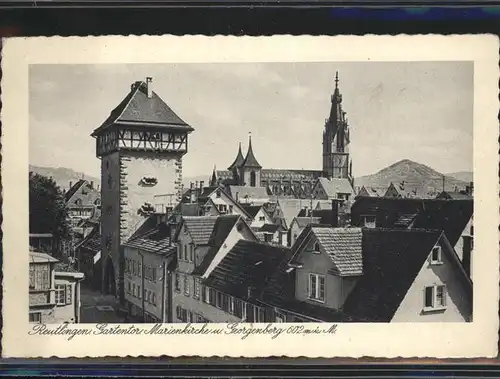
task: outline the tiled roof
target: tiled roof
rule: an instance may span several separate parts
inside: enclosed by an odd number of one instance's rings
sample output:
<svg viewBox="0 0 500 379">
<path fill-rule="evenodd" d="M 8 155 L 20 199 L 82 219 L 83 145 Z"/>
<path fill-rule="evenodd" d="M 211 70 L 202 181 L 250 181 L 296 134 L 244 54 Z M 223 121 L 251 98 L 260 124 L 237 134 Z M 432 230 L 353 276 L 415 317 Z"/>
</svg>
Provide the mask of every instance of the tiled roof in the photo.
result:
<svg viewBox="0 0 500 379">
<path fill-rule="evenodd" d="M 469 200 L 473 197 L 467 194 L 455 191 L 444 191 L 439 194 L 436 198 L 438 199 L 457 200 Z"/>
<path fill-rule="evenodd" d="M 168 227 L 164 224 L 161 224 L 156 227 L 143 235 L 128 240 L 124 245 L 125 247 L 135 248 L 139 250 L 162 255 L 166 255 L 175 254 L 176 250 L 176 246 L 170 242 L 170 232 Z"/>
<path fill-rule="evenodd" d="M 241 219 L 239 215 L 224 215 L 218 217 L 213 229 L 212 234 L 209 239 L 208 244 L 210 247 L 203 260 L 199 266 L 195 268 L 192 274 L 195 275 L 203 275 L 210 265 L 212 261 L 215 257 L 220 248 L 226 239 L 236 223 Z"/>
<path fill-rule="evenodd" d="M 307 206 L 307 201 L 298 199 L 278 199 L 278 205 L 281 211 L 282 217 L 285 221 L 287 228 L 289 228 L 294 218 L 298 216 L 302 209 Z"/>
<path fill-rule="evenodd" d="M 287 180 L 302 180 L 312 180 L 316 179 L 324 173 L 320 170 L 313 170 L 291 169 L 261 169 L 261 180 L 270 181 L 279 181 L 280 179 Z"/>
<path fill-rule="evenodd" d="M 295 222 L 299 228 L 304 228 L 308 225 L 312 223 L 313 224 L 320 224 L 321 222 L 321 218 L 317 217 L 297 217 L 293 220 L 295 220 Z"/>
<path fill-rule="evenodd" d="M 351 224 L 357 226 L 361 226 L 361 216 L 368 215 L 372 215 L 376 216 L 377 226 L 387 228 L 400 226 L 398 221 L 403 215 L 417 214 L 411 228 L 416 228 L 443 230 L 450 243 L 454 246 L 460 237 L 463 230 L 472 216 L 473 212 L 473 200 L 412 199 L 413 198 L 380 198 L 361 196 L 356 199 L 351 208 Z"/>
<path fill-rule="evenodd" d="M 31 251 L 28 253 L 30 254 L 30 258 L 29 262 L 32 263 L 52 263 L 59 262 L 59 260 L 55 258 L 48 254 L 39 252 Z"/>
<path fill-rule="evenodd" d="M 387 188 L 377 187 L 365 186 L 364 185 L 360 191 L 360 193 L 363 189 L 367 192 L 368 196 L 380 197 L 384 195 L 387 190 Z"/>
<path fill-rule="evenodd" d="M 331 210 L 332 208 L 332 201 L 330 200 L 313 200 L 313 209 L 316 210 Z"/>
<path fill-rule="evenodd" d="M 434 231 L 415 229 L 374 229 L 364 228 L 363 233 L 363 274 L 346 300 L 343 309 L 350 321 L 390 322 L 395 313 L 422 267 L 432 248 L 437 242 L 441 234 L 441 231 Z"/>
<path fill-rule="evenodd" d="M 196 246 L 204 245 L 208 245 L 211 236 L 215 225 L 218 218 L 218 216 L 200 216 L 196 217 L 190 216 L 184 216 L 183 219 L 183 227 L 186 227 L 193 241 Z"/>
<path fill-rule="evenodd" d="M 259 230 L 259 232 L 266 233 L 275 233 L 279 228 L 280 230 L 280 226 L 275 224 L 264 224 Z"/>
<path fill-rule="evenodd" d="M 409 214 L 404 214 L 402 215 L 395 221 L 394 226 L 399 227 L 410 227 L 417 216 L 417 213 L 411 213 Z"/>
<path fill-rule="evenodd" d="M 233 199 L 237 198 L 240 202 L 244 199 L 269 199 L 269 195 L 266 188 L 264 187 L 237 186 L 229 185 L 229 194 Z"/>
<path fill-rule="evenodd" d="M 259 297 L 268 282 L 282 261 L 289 252 L 289 249 L 281 246 L 276 246 L 258 242 L 240 240 L 235 245 L 227 254 L 203 283 L 208 286 L 241 299 L 246 300 L 254 297 Z M 248 288 L 252 288 L 254 292 L 249 297 Z"/>
<path fill-rule="evenodd" d="M 337 193 L 351 194 L 355 193 L 348 179 L 340 178 L 336 178 L 328 179 L 321 176 L 318 180 L 321 185 L 326 193 L 328 197 L 337 197 Z"/>
<path fill-rule="evenodd" d="M 82 248 L 90 251 L 94 253 L 101 251 L 101 238 L 100 227 L 96 226 L 79 245 L 78 248 Z"/>
<path fill-rule="evenodd" d="M 263 206 L 257 205 L 249 205 L 241 204 L 242 208 L 253 218 L 254 218 L 262 207 Z"/>
<path fill-rule="evenodd" d="M 231 171 L 227 170 L 216 170 L 216 174 L 217 178 L 223 180 L 227 179 L 231 179 L 233 178 L 233 174 Z"/>
<path fill-rule="evenodd" d="M 138 124 L 136 125 L 146 124 L 153 127 L 172 128 L 190 131 L 194 130 L 188 125 L 153 91 L 150 99 L 147 95 L 147 84 L 143 81 L 139 81 L 132 84 L 130 92 L 112 112 L 99 128 L 94 131 L 93 135 L 105 128 L 116 123 L 131 124 Z"/>
<path fill-rule="evenodd" d="M 319 210 L 313 210 L 312 213 L 312 217 L 315 218 L 320 218 L 318 219 L 321 221 L 317 222 L 321 224 L 332 225 L 333 221 L 334 213 L 332 209 L 330 208 L 331 209 Z M 306 218 L 310 215 L 310 211 L 308 210 L 301 210 L 298 215 L 298 217 L 302 218 Z"/>
<path fill-rule="evenodd" d="M 335 275 L 344 276 L 359 276 L 363 274 L 362 257 L 362 232 L 361 228 L 342 228 L 320 227 L 313 227 L 312 231 L 325 251 L 330 257 L 334 265 L 332 271 Z"/>
</svg>

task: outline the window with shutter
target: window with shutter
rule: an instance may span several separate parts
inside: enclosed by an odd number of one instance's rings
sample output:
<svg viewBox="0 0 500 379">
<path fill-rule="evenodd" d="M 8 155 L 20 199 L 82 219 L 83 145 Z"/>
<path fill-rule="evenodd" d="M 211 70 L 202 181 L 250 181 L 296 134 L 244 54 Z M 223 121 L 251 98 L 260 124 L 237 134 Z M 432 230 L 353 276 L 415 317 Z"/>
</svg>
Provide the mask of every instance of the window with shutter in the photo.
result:
<svg viewBox="0 0 500 379">
<path fill-rule="evenodd" d="M 66 305 L 68 305 L 72 304 L 72 286 L 71 284 L 67 284 L 66 287 Z"/>
<path fill-rule="evenodd" d="M 234 315 L 236 315 L 238 317 L 242 318 L 243 313 L 242 309 L 243 305 L 242 301 L 238 299 L 234 299 Z"/>
<path fill-rule="evenodd" d="M 433 293 L 434 287 L 426 287 L 425 290 L 425 302 L 424 306 L 427 308 L 432 308 L 433 306 Z"/>
</svg>

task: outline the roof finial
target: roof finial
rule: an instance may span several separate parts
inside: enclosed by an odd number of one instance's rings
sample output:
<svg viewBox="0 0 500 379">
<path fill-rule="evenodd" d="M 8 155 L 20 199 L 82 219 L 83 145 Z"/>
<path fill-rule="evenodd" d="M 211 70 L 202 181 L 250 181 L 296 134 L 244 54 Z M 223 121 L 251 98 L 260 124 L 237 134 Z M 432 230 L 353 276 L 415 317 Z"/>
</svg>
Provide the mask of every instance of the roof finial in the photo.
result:
<svg viewBox="0 0 500 379">
<path fill-rule="evenodd" d="M 338 89 L 338 81 L 339 83 L 338 75 L 338 71 L 336 71 L 335 82 L 335 88 Z"/>
</svg>

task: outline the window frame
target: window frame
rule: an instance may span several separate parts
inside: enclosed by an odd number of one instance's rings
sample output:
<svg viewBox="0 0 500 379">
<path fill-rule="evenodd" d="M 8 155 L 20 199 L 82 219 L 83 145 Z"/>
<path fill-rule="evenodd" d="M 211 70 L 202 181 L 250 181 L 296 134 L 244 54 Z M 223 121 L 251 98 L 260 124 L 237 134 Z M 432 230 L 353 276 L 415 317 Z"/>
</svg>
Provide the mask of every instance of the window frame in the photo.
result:
<svg viewBox="0 0 500 379">
<path fill-rule="evenodd" d="M 443 264 L 442 253 L 442 247 L 439 245 L 435 245 L 432 249 L 430 255 L 430 264 L 433 265 L 439 265 Z M 438 255 L 437 259 L 434 259 L 434 251 L 438 251 Z"/>
<path fill-rule="evenodd" d="M 174 275 L 174 290 L 177 292 L 181 292 L 180 278 L 180 274 L 176 272 Z"/>
<path fill-rule="evenodd" d="M 362 225 L 363 227 L 368 228 L 376 228 L 376 216 L 374 215 L 361 215 Z M 373 220 L 373 222 L 367 222 L 367 218 L 372 218 Z"/>
<path fill-rule="evenodd" d="M 313 245 L 312 252 L 315 254 L 321 254 L 320 245 L 318 241 L 315 241 Z"/>
<path fill-rule="evenodd" d="M 445 284 L 434 284 L 436 285 L 424 286 L 424 312 L 428 312 L 444 310 L 447 308 L 447 288 Z M 430 290 L 430 296 L 431 304 L 428 304 L 427 299 L 428 301 L 428 290 Z M 441 289 L 441 294 L 438 293 Z"/>
<path fill-rule="evenodd" d="M 40 312 L 30 312 L 29 315 L 29 323 L 36 323 L 41 324 L 42 322 L 42 313 Z M 33 319 L 31 318 L 36 318 L 33 316 L 37 316 L 38 320 Z"/>
<path fill-rule="evenodd" d="M 56 284 L 55 287 L 55 302 L 57 306 L 62 306 L 66 305 L 66 285 L 62 284 Z"/>
<path fill-rule="evenodd" d="M 197 299 L 201 298 L 200 297 L 200 279 L 196 277 L 194 277 L 193 280 L 193 297 Z"/>
<path fill-rule="evenodd" d="M 326 293 L 326 280 L 325 275 L 312 273 L 309 273 L 308 284 L 309 284 L 308 291 L 308 299 L 316 302 L 325 303 Z M 321 292 L 321 283 L 320 279 L 322 280 L 322 284 L 323 288 Z M 322 291 L 322 299 L 320 295 Z M 314 286 L 313 285 L 313 277 L 314 279 Z"/>
<path fill-rule="evenodd" d="M 189 296 L 190 296 L 189 275 L 184 275 L 184 295 Z"/>
</svg>

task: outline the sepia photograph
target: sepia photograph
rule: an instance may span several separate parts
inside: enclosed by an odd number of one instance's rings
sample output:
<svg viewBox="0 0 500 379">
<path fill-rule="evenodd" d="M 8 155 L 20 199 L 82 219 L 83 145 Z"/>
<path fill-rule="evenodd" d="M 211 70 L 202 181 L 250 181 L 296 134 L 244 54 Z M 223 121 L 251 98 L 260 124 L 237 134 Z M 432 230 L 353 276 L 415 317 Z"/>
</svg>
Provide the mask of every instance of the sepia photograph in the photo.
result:
<svg viewBox="0 0 500 379">
<path fill-rule="evenodd" d="M 143 322 L 148 323 L 267 322 L 467 322 L 472 321 L 473 207 L 472 139 L 473 67 L 472 62 L 349 62 L 293 63 L 110 65 L 34 65 L 29 68 L 30 124 L 30 322 L 45 323 Z"/>
<path fill-rule="evenodd" d="M 2 94 L 4 128 L 2 174 L 4 179 L 5 299 L 3 332 L 9 356 L 168 356 L 447 357 L 478 357 L 496 353 L 498 321 L 498 125 L 497 118 L 498 41 L 485 36 L 357 37 L 140 37 L 58 38 L 17 40 L 6 42 Z M 15 342 L 21 332 L 32 342 L 22 348 Z M 365 343 L 366 339 L 383 340 L 380 346 Z M 60 55 L 69 48 L 74 54 Z"/>
</svg>

